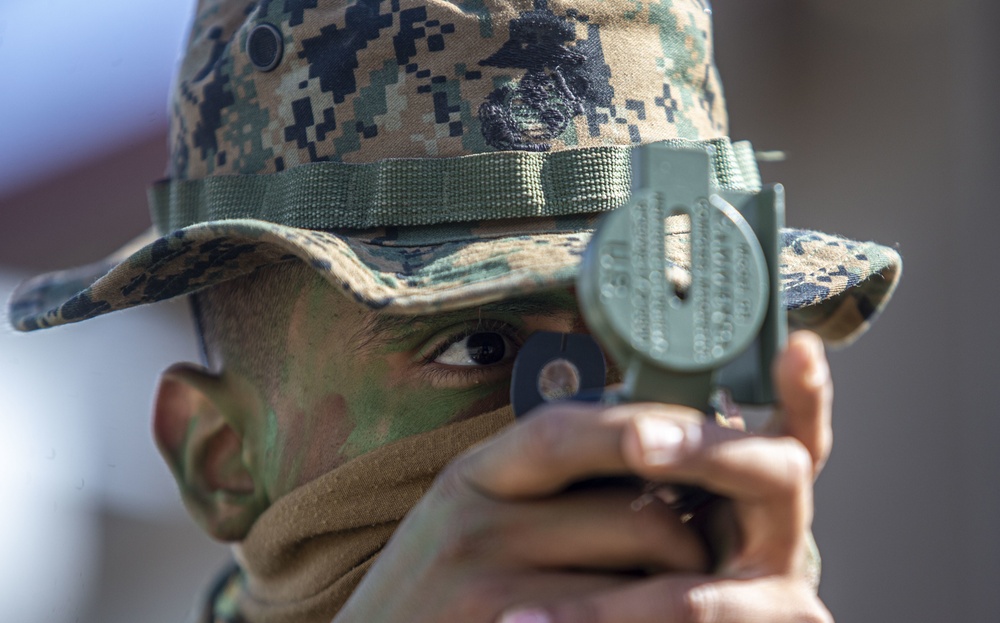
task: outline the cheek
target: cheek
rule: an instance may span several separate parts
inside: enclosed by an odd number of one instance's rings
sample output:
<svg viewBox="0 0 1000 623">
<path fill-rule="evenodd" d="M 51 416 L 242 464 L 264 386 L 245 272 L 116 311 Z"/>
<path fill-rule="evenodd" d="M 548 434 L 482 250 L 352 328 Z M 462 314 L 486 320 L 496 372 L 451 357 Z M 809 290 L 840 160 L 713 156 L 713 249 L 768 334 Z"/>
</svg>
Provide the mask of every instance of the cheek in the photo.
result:
<svg viewBox="0 0 1000 623">
<path fill-rule="evenodd" d="M 332 394 L 320 400 L 309 408 L 293 408 L 278 414 L 279 427 L 283 433 L 280 440 L 281 448 L 276 457 L 275 493 L 285 493 L 328 472 L 344 462 L 345 458 L 338 452 L 352 431 L 344 395 Z"/>
<path fill-rule="evenodd" d="M 491 411 L 502 408 L 510 403 L 510 395 L 509 384 L 504 384 L 502 387 L 470 400 L 466 400 L 454 417 L 454 421 L 461 421 Z"/>
<path fill-rule="evenodd" d="M 350 400 L 350 414 L 354 427 L 341 451 L 345 457 L 359 456 L 386 444 L 421 433 L 504 406 L 507 402 L 507 390 L 495 387 L 475 387 L 456 390 L 445 390 L 426 386 L 426 382 L 405 377 L 397 377 L 394 382 L 387 378 L 363 384 Z"/>
<path fill-rule="evenodd" d="M 303 431 L 306 436 L 302 441 L 303 451 L 302 482 L 308 481 L 329 471 L 344 461 L 338 450 L 345 442 L 350 433 L 350 425 L 348 416 L 346 399 L 339 393 L 323 399 L 316 407 L 311 430 Z"/>
</svg>

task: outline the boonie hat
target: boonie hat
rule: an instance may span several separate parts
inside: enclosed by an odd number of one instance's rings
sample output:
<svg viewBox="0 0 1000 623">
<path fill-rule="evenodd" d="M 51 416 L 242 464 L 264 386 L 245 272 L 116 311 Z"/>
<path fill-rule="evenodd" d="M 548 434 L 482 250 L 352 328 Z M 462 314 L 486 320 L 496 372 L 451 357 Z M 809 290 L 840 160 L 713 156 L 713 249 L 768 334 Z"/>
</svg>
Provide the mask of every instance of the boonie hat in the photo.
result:
<svg viewBox="0 0 1000 623">
<path fill-rule="evenodd" d="M 12 325 L 25 331 L 80 321 L 108 312 L 191 293 L 278 262 L 302 260 L 363 304 L 392 313 L 417 314 L 471 306 L 572 283 L 597 217 L 629 200 L 631 151 L 638 145 L 662 141 L 710 153 L 713 188 L 757 191 L 762 186 L 750 144 L 730 141 L 724 99 L 713 57 L 711 9 L 707 0 L 352 0 L 201 0 L 172 92 L 169 174 L 149 192 L 154 230 L 99 264 L 38 276 L 22 284 L 9 302 Z M 858 335 L 888 300 L 900 276 L 901 260 L 893 249 L 812 231 L 784 230 L 781 281 L 791 320 L 837 342 Z M 683 246 L 686 231 L 673 231 Z"/>
</svg>

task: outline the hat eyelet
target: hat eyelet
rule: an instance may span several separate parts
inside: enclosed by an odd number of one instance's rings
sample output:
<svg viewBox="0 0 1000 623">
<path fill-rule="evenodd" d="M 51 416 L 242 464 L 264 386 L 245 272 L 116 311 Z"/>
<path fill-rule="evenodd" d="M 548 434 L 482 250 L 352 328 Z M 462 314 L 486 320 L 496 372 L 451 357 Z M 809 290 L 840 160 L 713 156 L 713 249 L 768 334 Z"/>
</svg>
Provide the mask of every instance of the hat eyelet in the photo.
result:
<svg viewBox="0 0 1000 623">
<path fill-rule="evenodd" d="M 257 70 L 263 72 L 269 72 L 276 68 L 281 62 L 284 47 L 282 34 L 278 28 L 269 23 L 261 23 L 252 29 L 247 39 L 246 52 L 250 61 Z"/>
</svg>

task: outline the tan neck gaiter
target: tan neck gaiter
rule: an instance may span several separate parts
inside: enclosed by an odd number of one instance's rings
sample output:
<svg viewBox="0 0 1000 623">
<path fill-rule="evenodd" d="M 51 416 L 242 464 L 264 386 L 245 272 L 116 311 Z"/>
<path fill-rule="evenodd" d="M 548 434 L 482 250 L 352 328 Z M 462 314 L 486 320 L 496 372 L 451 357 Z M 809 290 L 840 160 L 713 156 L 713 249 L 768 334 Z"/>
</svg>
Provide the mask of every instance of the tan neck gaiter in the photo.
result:
<svg viewBox="0 0 1000 623">
<path fill-rule="evenodd" d="M 236 605 L 241 615 L 251 623 L 329 623 L 351 594 L 403 518 L 430 487 L 435 477 L 450 461 L 470 447 L 490 437 L 514 421 L 510 406 L 401 440 L 358 457 L 277 500 L 255 523 L 245 540 L 235 550 L 243 574 Z"/>
</svg>

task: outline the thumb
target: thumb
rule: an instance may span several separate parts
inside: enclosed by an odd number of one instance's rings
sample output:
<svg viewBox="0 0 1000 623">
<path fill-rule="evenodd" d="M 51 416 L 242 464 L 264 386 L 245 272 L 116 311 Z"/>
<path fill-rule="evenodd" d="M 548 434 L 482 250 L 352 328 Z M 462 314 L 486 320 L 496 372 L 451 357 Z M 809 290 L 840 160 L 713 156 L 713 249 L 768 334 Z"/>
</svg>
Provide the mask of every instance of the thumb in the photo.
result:
<svg viewBox="0 0 1000 623">
<path fill-rule="evenodd" d="M 774 376 L 780 401 L 780 405 L 767 428 L 771 434 L 791 436 L 801 442 L 808 450 L 813 459 L 814 475 L 818 475 L 829 455 L 832 445 L 832 431 L 831 422 L 833 386 L 822 340 L 816 334 L 806 331 L 798 331 L 789 336 L 787 347 L 775 363 Z"/>
</svg>

